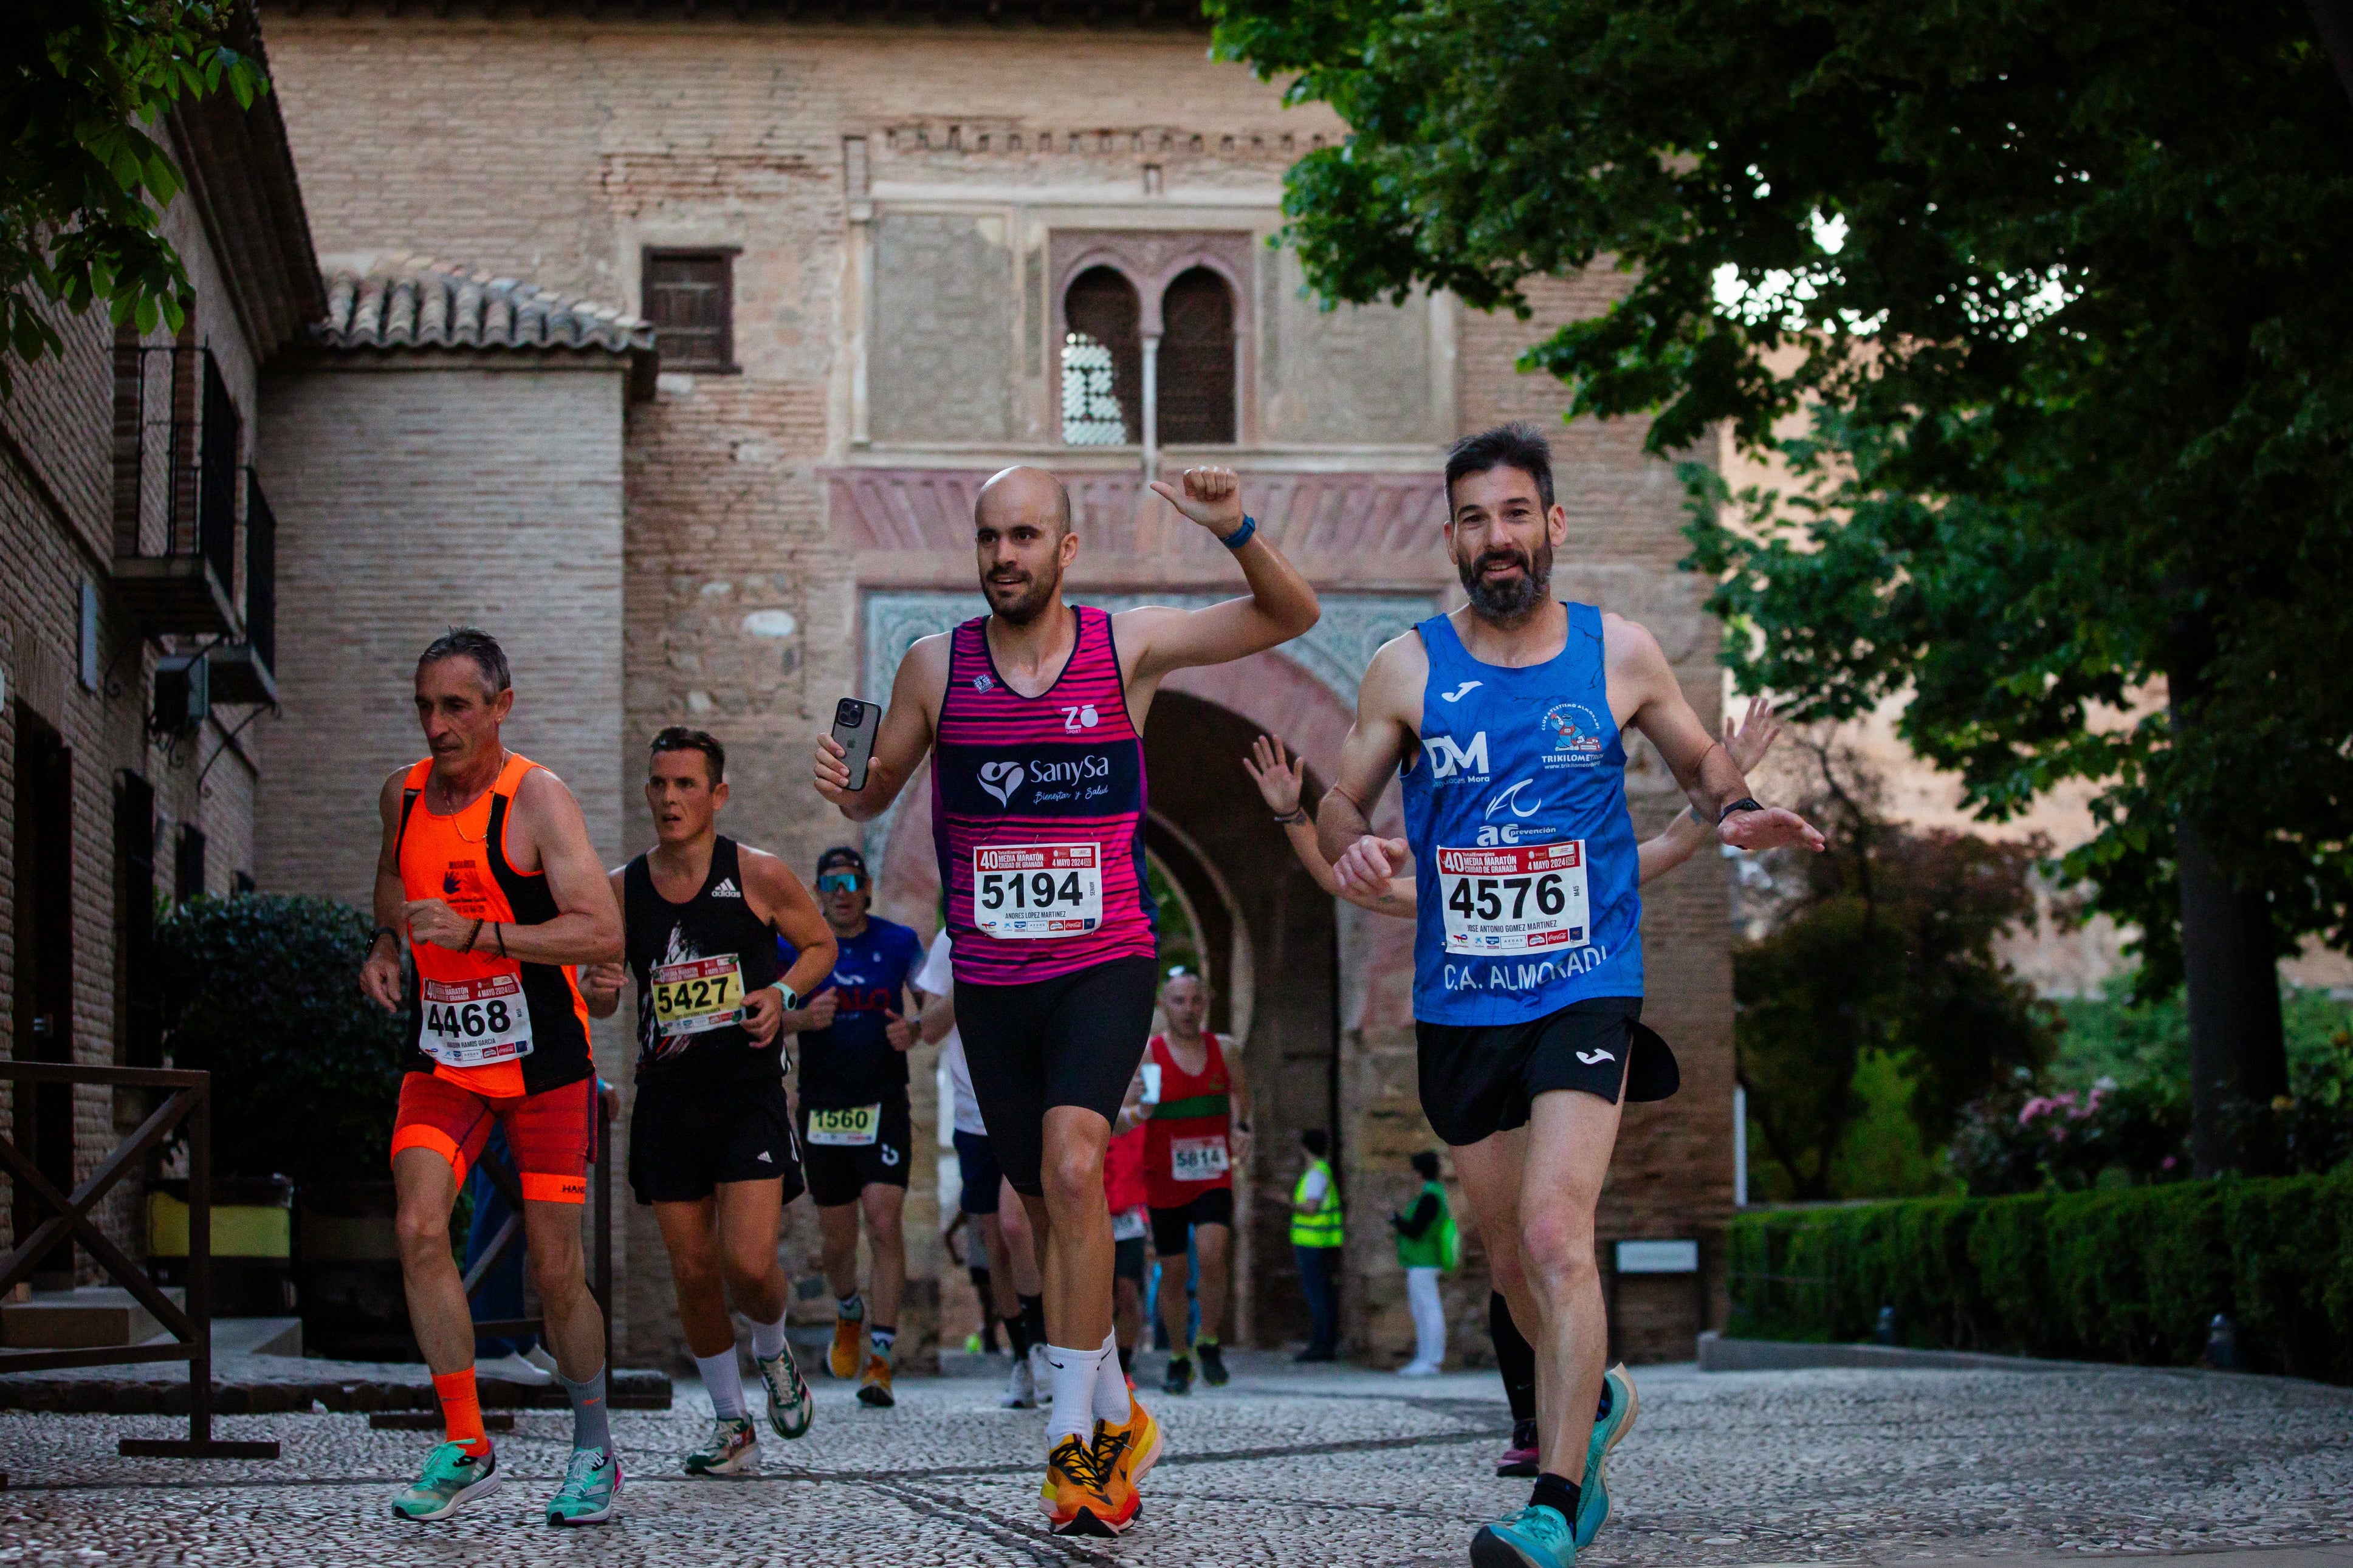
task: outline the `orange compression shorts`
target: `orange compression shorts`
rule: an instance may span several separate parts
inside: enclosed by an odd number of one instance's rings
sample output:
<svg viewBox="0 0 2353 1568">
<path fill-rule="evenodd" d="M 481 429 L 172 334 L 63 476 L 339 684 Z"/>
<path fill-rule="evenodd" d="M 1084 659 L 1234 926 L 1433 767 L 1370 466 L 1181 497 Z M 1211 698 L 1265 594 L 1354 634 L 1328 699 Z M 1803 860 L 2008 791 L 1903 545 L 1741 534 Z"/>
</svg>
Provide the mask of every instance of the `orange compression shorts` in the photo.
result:
<svg viewBox="0 0 2353 1568">
<path fill-rule="evenodd" d="M 428 1148 L 448 1160 L 460 1184 L 487 1142 L 494 1122 L 503 1124 L 525 1201 L 584 1204 L 587 1194 L 586 1173 L 595 1145 L 596 1086 L 593 1076 L 536 1095 L 490 1100 L 432 1074 L 413 1071 L 404 1075 L 391 1146 L 393 1157 L 408 1148 Z"/>
</svg>

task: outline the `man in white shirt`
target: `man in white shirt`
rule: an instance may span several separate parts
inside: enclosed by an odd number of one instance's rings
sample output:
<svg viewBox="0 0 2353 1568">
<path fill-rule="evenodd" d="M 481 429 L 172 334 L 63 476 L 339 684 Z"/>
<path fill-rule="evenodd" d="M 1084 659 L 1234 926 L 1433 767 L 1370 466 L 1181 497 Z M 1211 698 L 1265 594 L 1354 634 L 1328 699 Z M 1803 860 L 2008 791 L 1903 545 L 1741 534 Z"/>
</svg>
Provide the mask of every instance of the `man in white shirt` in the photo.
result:
<svg viewBox="0 0 2353 1568">
<path fill-rule="evenodd" d="M 1004 1324 L 1015 1363 L 1001 1403 L 1008 1408 L 1034 1408 L 1039 1368 L 1045 1345 L 1042 1286 L 1025 1223 L 1017 1237 L 1005 1223 L 1004 1184 L 973 1089 L 961 1037 L 955 1026 L 951 935 L 944 929 L 934 937 L 914 985 L 926 998 L 920 1022 L 923 1040 L 938 1044 L 953 1090 L 953 1136 L 961 1181 L 959 1206 L 981 1234 L 988 1260 L 992 1300 L 983 1309 L 995 1311 Z"/>
</svg>

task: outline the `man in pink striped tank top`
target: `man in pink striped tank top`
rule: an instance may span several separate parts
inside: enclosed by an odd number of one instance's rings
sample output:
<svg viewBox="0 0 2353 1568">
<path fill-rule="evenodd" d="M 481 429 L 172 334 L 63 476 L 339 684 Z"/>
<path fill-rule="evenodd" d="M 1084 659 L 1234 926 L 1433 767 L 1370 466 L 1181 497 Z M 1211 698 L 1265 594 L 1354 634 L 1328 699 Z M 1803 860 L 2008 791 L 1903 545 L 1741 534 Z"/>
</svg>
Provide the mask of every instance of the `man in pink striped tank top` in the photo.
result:
<svg viewBox="0 0 2353 1568">
<path fill-rule="evenodd" d="M 1145 1047 L 1155 998 L 1154 908 L 1145 881 L 1143 724 L 1160 681 L 1173 670 L 1240 659 L 1303 635 L 1320 616 L 1315 593 L 1243 511 L 1238 476 L 1222 467 L 1187 469 L 1179 486 L 1154 480 L 1152 489 L 1231 549 L 1250 594 L 1200 610 L 1144 606 L 1114 616 L 1062 600 L 1062 576 L 1081 549 L 1065 489 L 1050 472 L 1019 466 L 998 472 L 981 489 L 974 514 L 979 581 L 990 613 L 913 645 L 898 670 L 863 789 L 852 793 L 842 748 L 821 734 L 814 767 L 817 790 L 855 821 L 881 814 L 931 753 L 934 836 L 954 948 L 955 1005 L 976 1094 L 1006 1177 L 1021 1195 L 1039 1238 L 1053 1388 L 1043 1507 L 1055 1534 L 1117 1535 L 1136 1517 L 1135 1487 L 1158 1456 L 1158 1427 L 1125 1388 L 1113 1334 L 1113 1233 L 1103 1197 L 1103 1160 L 1113 1121 Z"/>
</svg>

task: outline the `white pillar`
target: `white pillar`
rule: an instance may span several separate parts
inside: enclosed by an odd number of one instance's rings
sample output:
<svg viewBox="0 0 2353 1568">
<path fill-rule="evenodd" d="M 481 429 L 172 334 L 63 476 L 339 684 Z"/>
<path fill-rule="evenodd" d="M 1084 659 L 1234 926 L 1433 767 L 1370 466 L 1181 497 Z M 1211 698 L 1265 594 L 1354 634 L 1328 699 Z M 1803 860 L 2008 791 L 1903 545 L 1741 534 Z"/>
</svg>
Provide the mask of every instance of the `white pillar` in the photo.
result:
<svg viewBox="0 0 2353 1568">
<path fill-rule="evenodd" d="M 1746 1207 L 1748 1202 L 1746 1114 L 1745 1088 L 1736 1085 L 1733 1093 L 1733 1120 L 1734 1194 L 1736 1207 Z"/>
<path fill-rule="evenodd" d="M 1156 366 L 1160 338 L 1158 334 L 1150 334 L 1143 338 L 1141 437 L 1143 451 L 1143 474 L 1146 482 L 1156 477 L 1157 461 L 1156 407 Z"/>
</svg>

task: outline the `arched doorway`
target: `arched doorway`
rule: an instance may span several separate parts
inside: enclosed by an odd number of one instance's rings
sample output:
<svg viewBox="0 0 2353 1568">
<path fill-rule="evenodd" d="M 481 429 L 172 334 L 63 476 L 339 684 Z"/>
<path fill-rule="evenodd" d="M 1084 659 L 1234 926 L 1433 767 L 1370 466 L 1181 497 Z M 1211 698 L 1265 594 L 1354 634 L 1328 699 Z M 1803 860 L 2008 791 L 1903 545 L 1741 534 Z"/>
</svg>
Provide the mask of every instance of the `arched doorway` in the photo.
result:
<svg viewBox="0 0 2353 1568">
<path fill-rule="evenodd" d="M 1235 1338 L 1270 1345 L 1305 1335 L 1305 1309 L 1288 1259 L 1289 1197 L 1300 1131 L 1337 1127 L 1340 1087 L 1337 929 L 1334 903 L 1301 868 L 1240 763 L 1261 729 L 1247 718 L 1203 698 L 1165 689 L 1155 700 L 1145 740 L 1152 792 L 1146 846 L 1184 892 L 1198 931 L 1206 967 L 1216 990 L 1210 1026 L 1240 1039 L 1253 1100 L 1255 1150 L 1237 1183 Z"/>
</svg>

